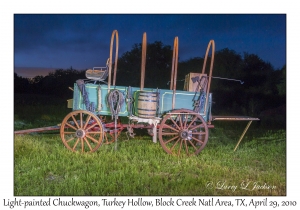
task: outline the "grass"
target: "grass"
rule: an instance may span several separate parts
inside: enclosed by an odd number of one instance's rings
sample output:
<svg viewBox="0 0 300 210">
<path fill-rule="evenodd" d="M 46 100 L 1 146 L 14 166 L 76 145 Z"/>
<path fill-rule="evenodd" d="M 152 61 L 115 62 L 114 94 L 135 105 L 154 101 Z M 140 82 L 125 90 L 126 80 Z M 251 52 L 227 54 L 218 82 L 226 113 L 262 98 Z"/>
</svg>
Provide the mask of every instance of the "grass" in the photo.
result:
<svg viewBox="0 0 300 210">
<path fill-rule="evenodd" d="M 217 137 L 212 138 L 200 155 L 191 157 L 177 157 L 166 154 L 159 144 L 152 143 L 149 137 L 140 137 L 127 141 L 125 136 L 119 139 L 117 151 L 115 151 L 114 144 L 101 146 L 97 152 L 90 154 L 73 153 L 66 149 L 62 144 L 59 136 L 54 134 L 40 135 L 19 135 L 15 137 L 15 195 L 116 195 L 286 195 L 286 186 L 285 143 L 272 141 L 262 144 L 259 139 L 242 144 L 237 151 L 233 153 L 234 141 L 227 144 L 219 142 Z M 261 185 L 268 184 L 277 188 L 270 190 L 250 190 L 240 189 L 243 182 L 250 183 L 249 188 L 253 188 L 256 181 Z M 219 189 L 218 183 L 224 183 L 231 186 L 239 186 L 235 191 L 223 189 Z M 214 183 L 214 188 L 209 188 L 207 183 Z M 31 183 L 35 183 L 34 188 Z"/>
<path fill-rule="evenodd" d="M 73 153 L 65 148 L 58 133 L 15 135 L 14 142 L 14 196 L 116 196 L 121 195 L 132 196 L 136 195 L 151 196 L 165 195 L 174 196 L 179 195 L 186 196 L 259 195 L 266 195 L 281 196 L 286 195 L 286 135 L 285 130 L 265 130 L 252 126 L 235 153 L 233 150 L 243 129 L 242 125 L 217 123 L 210 131 L 209 140 L 204 150 L 197 156 L 183 156 L 179 157 L 170 155 L 164 151 L 159 143 L 153 143 L 150 136 L 141 132 L 133 139 L 127 140 L 126 134 L 122 134 L 118 140 L 117 149 L 115 151 L 115 144 L 103 145 L 94 153 L 87 154 Z M 15 107 L 15 130 L 39 126 L 51 126 L 53 122 L 60 123 L 64 117 L 71 110 L 59 109 L 60 105 L 48 105 L 39 108 L 30 106 Z M 26 115 L 30 115 L 34 122 L 29 125 L 30 121 Z M 17 110 L 28 109 L 25 114 Z"/>
</svg>

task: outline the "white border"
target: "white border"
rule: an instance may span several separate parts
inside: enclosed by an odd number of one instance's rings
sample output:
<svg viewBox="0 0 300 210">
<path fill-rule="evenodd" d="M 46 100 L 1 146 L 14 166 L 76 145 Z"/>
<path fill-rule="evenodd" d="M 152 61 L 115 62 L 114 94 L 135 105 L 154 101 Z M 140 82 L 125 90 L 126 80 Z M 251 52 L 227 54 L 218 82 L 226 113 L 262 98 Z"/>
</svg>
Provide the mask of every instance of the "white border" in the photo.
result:
<svg viewBox="0 0 300 210">
<path fill-rule="evenodd" d="M 298 4 L 290 2 L 274 1 L 266 1 L 256 0 L 249 2 L 241 2 L 240 0 L 228 1 L 210 1 L 206 2 L 192 1 L 159 1 L 155 0 L 151 1 L 92 1 L 76 2 L 52 0 L 53 1 L 35 1 L 31 0 L 25 1 L 18 0 L 14 1 L 3 0 L 0 4 L 0 14 L 1 34 L 0 36 L 2 77 L 1 84 L 2 84 L 1 93 L 3 100 L 1 104 L 2 116 L 2 125 L 1 150 L 1 180 L 0 178 L 1 194 L 0 199 L 3 206 L 3 198 L 13 198 L 13 74 L 11 70 L 13 70 L 13 15 L 16 13 L 153 13 L 204 13 L 208 14 L 212 13 L 216 14 L 225 13 L 249 13 L 253 14 L 262 13 L 276 13 L 287 14 L 287 66 L 289 70 L 287 73 L 287 89 L 288 93 L 287 104 L 287 175 L 287 197 L 272 197 L 272 199 L 280 200 L 296 200 L 300 206 L 299 196 L 296 196 L 299 188 L 299 167 L 297 154 L 299 153 L 299 136 L 297 123 L 294 119 L 298 116 L 299 105 L 299 88 L 293 85 L 298 84 L 299 61 L 299 13 L 296 9 Z M 226 197 L 226 200 L 233 200 L 237 198 Z"/>
</svg>

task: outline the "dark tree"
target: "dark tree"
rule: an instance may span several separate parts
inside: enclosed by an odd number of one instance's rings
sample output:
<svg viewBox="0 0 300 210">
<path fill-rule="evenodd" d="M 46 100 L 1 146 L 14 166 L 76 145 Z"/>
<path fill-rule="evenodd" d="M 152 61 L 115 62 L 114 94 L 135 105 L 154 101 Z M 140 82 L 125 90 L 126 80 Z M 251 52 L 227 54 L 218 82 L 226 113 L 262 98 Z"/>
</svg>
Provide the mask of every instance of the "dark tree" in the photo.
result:
<svg viewBox="0 0 300 210">
<path fill-rule="evenodd" d="M 166 83 L 170 80 L 172 59 L 172 50 L 170 46 L 164 45 L 160 42 L 157 41 L 151 44 L 147 44 L 146 62 L 145 75 L 145 87 L 156 88 L 166 88 Z M 116 80 L 117 85 L 133 86 L 138 87 L 140 86 L 141 68 L 141 55 L 142 53 L 141 44 L 135 44 L 131 51 L 125 53 L 119 58 L 118 62 L 117 81 Z"/>
<path fill-rule="evenodd" d="M 69 89 L 68 87 L 74 88 L 73 87 L 75 82 L 79 79 L 85 79 L 85 71 L 79 71 L 71 68 L 66 70 L 61 69 L 57 69 L 56 71 L 50 73 L 42 79 L 39 83 L 41 89 L 45 94 L 49 94 L 54 95 L 61 97 L 68 98 L 72 97 L 72 93 Z"/>
<path fill-rule="evenodd" d="M 286 95 L 286 66 L 283 66 L 281 70 L 279 72 L 279 76 L 280 80 L 278 84 L 277 85 L 277 89 L 279 93 L 279 95 L 285 97 Z"/>
<path fill-rule="evenodd" d="M 32 88 L 30 84 L 30 80 L 17 75 L 18 74 L 14 72 L 14 93 L 30 93 L 32 90 Z"/>
</svg>

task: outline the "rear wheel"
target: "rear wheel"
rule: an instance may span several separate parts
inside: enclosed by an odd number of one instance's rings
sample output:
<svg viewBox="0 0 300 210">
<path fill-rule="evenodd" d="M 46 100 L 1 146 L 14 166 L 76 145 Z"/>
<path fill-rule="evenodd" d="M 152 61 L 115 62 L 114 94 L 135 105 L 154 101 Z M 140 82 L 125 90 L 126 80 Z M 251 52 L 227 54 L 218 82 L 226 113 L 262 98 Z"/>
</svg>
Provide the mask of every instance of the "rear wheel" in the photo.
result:
<svg viewBox="0 0 300 210">
<path fill-rule="evenodd" d="M 174 110 L 171 112 L 166 114 L 161 123 L 159 129 L 159 139 L 162 146 L 165 151 L 170 154 L 181 155 L 179 154 L 185 153 L 188 155 L 196 155 L 200 153 L 204 148 L 208 140 L 208 129 L 207 124 L 201 115 L 193 111 L 185 109 L 181 109 L 179 110 Z"/>
<path fill-rule="evenodd" d="M 61 138 L 64 145 L 70 150 L 74 152 L 78 151 L 81 152 L 95 152 L 101 145 L 103 138 L 104 133 L 103 132 L 103 128 L 102 124 L 100 120 L 96 115 L 91 112 L 83 110 L 78 110 L 70 113 L 65 117 L 61 124 L 60 133 Z"/>
</svg>

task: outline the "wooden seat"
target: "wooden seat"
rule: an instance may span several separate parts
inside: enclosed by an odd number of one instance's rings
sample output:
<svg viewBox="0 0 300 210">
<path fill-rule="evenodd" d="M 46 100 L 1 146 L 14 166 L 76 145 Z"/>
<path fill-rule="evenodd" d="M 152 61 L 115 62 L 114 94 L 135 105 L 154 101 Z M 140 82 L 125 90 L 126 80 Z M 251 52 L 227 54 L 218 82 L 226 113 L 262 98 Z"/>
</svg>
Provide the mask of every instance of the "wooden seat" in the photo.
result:
<svg viewBox="0 0 300 210">
<path fill-rule="evenodd" d="M 102 70 L 88 69 L 85 74 L 86 76 L 86 78 L 96 81 L 102 81 L 106 79 L 108 75 L 107 71 L 109 70 Z"/>
<path fill-rule="evenodd" d="M 95 67 L 92 69 L 90 69 L 86 70 L 86 74 L 85 72 L 86 78 L 96 81 L 103 81 L 107 78 L 108 74 L 108 68 L 109 70 L 108 63 L 109 65 L 109 60 L 108 58 L 106 65 L 106 67 Z"/>
</svg>

